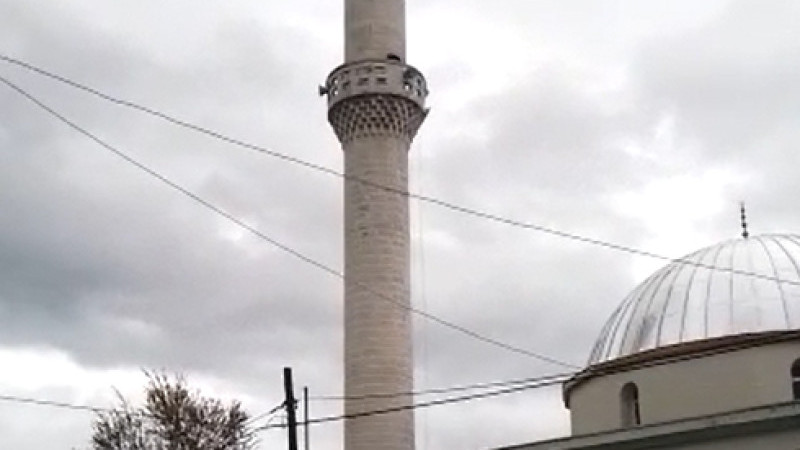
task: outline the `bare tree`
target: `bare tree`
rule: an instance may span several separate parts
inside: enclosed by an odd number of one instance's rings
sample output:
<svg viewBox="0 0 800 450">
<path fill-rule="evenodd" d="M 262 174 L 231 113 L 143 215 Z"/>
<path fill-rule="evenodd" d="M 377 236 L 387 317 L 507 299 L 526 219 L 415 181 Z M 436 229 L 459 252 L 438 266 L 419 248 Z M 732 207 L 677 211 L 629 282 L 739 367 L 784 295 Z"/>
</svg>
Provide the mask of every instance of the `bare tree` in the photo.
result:
<svg viewBox="0 0 800 450">
<path fill-rule="evenodd" d="M 257 441 L 254 431 L 248 424 L 249 417 L 237 401 L 227 406 L 218 400 L 201 396 L 198 392 L 189 390 L 183 377 L 175 376 L 173 380 L 163 374 L 147 373 L 149 382 L 145 391 L 146 396 L 145 405 L 141 407 L 133 407 L 120 395 L 120 408 L 98 414 L 93 425 L 92 445 L 95 450 L 249 450 L 254 449 Z"/>
</svg>

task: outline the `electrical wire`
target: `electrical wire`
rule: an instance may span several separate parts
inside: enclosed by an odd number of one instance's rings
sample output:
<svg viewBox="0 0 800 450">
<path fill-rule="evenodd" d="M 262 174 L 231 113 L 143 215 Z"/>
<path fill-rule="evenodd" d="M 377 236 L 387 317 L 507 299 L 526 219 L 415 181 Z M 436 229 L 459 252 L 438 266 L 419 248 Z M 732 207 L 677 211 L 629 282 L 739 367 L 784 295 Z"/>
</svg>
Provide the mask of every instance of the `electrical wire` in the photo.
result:
<svg viewBox="0 0 800 450">
<path fill-rule="evenodd" d="M 0 395 L 0 401 L 41 406 L 46 406 L 72 410 L 79 411 L 83 411 L 96 413 L 107 412 L 113 412 L 113 409 L 97 407 L 87 405 L 83 405 L 51 400 L 47 400 L 25 397 L 21 397 L 10 395 Z"/>
<path fill-rule="evenodd" d="M 127 101 L 116 99 L 93 89 L 12 58 L 0 54 L 0 59 L 34 71 L 88 92 L 115 103 L 142 111 L 173 123 L 239 146 L 251 149 L 313 169 L 383 189 L 460 212 L 519 227 L 531 229 L 582 242 L 605 247 L 625 252 L 667 261 L 681 263 L 789 284 L 800 284 L 794 281 L 781 279 L 751 272 L 713 266 L 679 258 L 675 259 L 630 247 L 518 221 L 471 209 L 423 195 L 414 194 L 349 177 L 334 170 L 228 137 L 222 134 L 171 117 L 163 113 Z M 344 277 L 341 273 L 290 248 L 281 244 L 185 189 L 112 147 L 50 108 L 14 84 L 0 77 L 1 81 L 63 122 L 147 173 L 257 236 L 304 261 L 339 277 Z M 427 313 L 412 309 L 412 311 L 429 319 L 477 338 L 471 331 L 437 318 Z M 500 343 L 502 347 L 556 364 L 572 367 L 576 366 L 547 358 Z M 429 403 L 440 404 L 444 401 L 453 402 L 448 399 L 420 404 L 424 407 Z M 490 338 L 479 337 L 486 342 L 494 344 L 499 343 Z M 102 410 L 102 408 L 84 407 L 77 406 L 77 408 L 92 410 Z M 32 403 L 40 401 L 33 399 L 28 399 Z M 436 389 L 427 393 L 437 393 Z M 409 395 L 407 394 L 386 394 L 390 395 Z M 318 423 L 318 419 L 309 423 Z M 49 401 L 41 401 L 49 405 Z M 477 398 L 469 396 L 464 398 Z"/>
<path fill-rule="evenodd" d="M 0 81 L 60 121 L 132 165 L 234 224 L 283 251 L 315 267 L 343 280 L 346 278 L 343 273 L 298 251 L 293 248 L 274 239 L 189 190 L 176 183 L 111 145 L 89 131 L 59 113 L 22 88 L 1 76 Z M 571 368 L 579 367 L 542 354 L 508 344 L 493 338 L 483 335 L 465 327 L 441 318 L 437 316 L 399 301 L 362 283 L 355 282 L 356 286 L 379 298 L 443 326 L 459 332 L 475 339 L 515 353 L 560 366 Z"/>
<path fill-rule="evenodd" d="M 309 398 L 310 400 L 331 401 L 387 399 L 403 397 L 450 393 L 455 392 L 502 387 L 525 384 L 533 382 L 542 381 L 543 379 L 574 375 L 576 372 L 565 372 L 548 375 L 544 377 L 527 378 L 494 382 L 480 383 L 442 388 L 436 388 L 416 391 L 393 393 L 385 393 L 355 396 L 313 396 Z"/>
<path fill-rule="evenodd" d="M 673 258 L 619 244 L 608 242 L 534 224 L 515 220 L 461 206 L 431 197 L 396 189 L 346 175 L 332 169 L 312 163 L 233 138 L 212 130 L 177 119 L 159 111 L 135 103 L 110 96 L 95 89 L 17 59 L 0 54 L 0 59 L 87 92 L 113 103 L 141 111 L 179 126 L 196 131 L 234 145 L 250 149 L 312 169 L 426 202 L 466 214 L 518 227 L 542 232 L 560 237 L 620 251 L 670 262 L 684 264 L 787 284 L 800 285 L 799 282 L 732 268 L 725 268 L 681 258 Z M 274 240 L 162 176 L 103 142 L 18 88 L 3 78 L 4 82 L 56 117 L 104 147 L 131 163 L 241 227 L 298 258 L 338 277 L 343 278 L 343 274 L 296 251 Z M 421 310 L 402 304 L 380 293 L 370 292 L 428 319 L 484 342 L 551 363 L 572 368 L 576 366 L 486 337 L 460 326 L 440 319 Z"/>
<path fill-rule="evenodd" d="M 157 110 L 136 103 L 111 96 L 96 89 L 7 55 L 0 54 L 0 60 L 4 61 L 91 94 L 114 104 L 136 110 L 161 119 L 173 124 L 208 136 L 227 143 L 257 152 L 317 171 L 371 187 L 438 206 L 452 211 L 506 225 L 538 232 L 574 241 L 635 255 L 672 263 L 683 264 L 786 284 L 800 286 L 800 281 L 787 280 L 772 276 L 733 268 L 721 267 L 682 258 L 674 258 L 625 245 L 560 230 L 531 222 L 526 222 L 463 206 L 423 194 L 413 193 L 342 173 L 333 169 L 228 136 L 220 132 L 179 119 Z"/>
<path fill-rule="evenodd" d="M 529 379 L 529 383 L 518 386 L 481 393 L 448 398 L 350 414 L 323 417 L 309 420 L 307 424 L 320 424 L 393 413 L 402 411 L 456 403 L 498 396 L 547 387 L 572 380 L 578 380 L 583 376 L 590 378 L 638 370 L 666 365 L 749 349 L 800 337 L 796 334 L 788 336 L 784 335 L 768 336 L 761 340 L 740 343 L 723 347 L 706 349 L 687 354 L 664 357 L 660 359 L 639 361 L 628 364 L 614 365 L 610 367 L 603 367 L 601 362 L 599 368 L 588 367 L 583 370 L 570 373 L 553 374 Z M 287 428 L 283 425 L 267 426 L 255 430 L 260 431 L 276 428 Z"/>
<path fill-rule="evenodd" d="M 339 277 L 344 277 L 341 273 L 298 252 L 274 240 L 173 182 L 116 149 L 58 113 L 19 87 L 4 78 L 0 78 L 1 81 L 52 115 L 123 159 L 248 231 L 304 261 Z M 321 423 L 400 411 L 407 409 L 420 408 L 490 397 L 556 384 L 565 380 L 570 374 L 547 376 L 548 381 L 520 386 L 484 393 L 438 400 L 382 410 L 339 416 L 325 417 L 309 421 L 310 424 Z M 673 259 L 652 253 L 555 230 L 547 229 L 531 224 L 526 224 L 457 206 L 428 197 L 408 194 L 409 196 L 463 212 L 518 226 L 535 229 L 568 238 L 645 256 L 690 264 L 717 270 L 726 270 L 713 266 L 677 259 Z M 7 396 L 0 396 L 0 400 L 58 407 L 95 412 L 109 410 L 102 408 L 36 399 Z M 422 311 L 411 310 L 437 322 L 463 332 L 477 338 L 474 332 L 442 320 Z M 727 270 L 734 273 L 788 283 L 797 284 L 788 280 L 781 280 L 749 272 L 734 270 Z M 575 366 L 550 359 L 523 350 L 524 354 L 562 365 Z M 467 386 L 442 390 L 431 390 L 426 393 L 452 392 Z M 499 343 L 493 339 L 479 338 L 489 343 Z M 519 350 L 501 343 L 502 347 L 519 352 Z M 324 171 L 335 172 L 323 167 Z"/>
<path fill-rule="evenodd" d="M 522 386 L 517 386 L 500 390 L 443 399 L 375 411 L 368 411 L 354 414 L 338 416 L 332 416 L 309 420 L 308 424 L 316 424 L 360 417 L 365 417 L 412 409 L 429 407 L 470 400 L 497 396 L 534 388 L 550 386 L 565 381 L 572 374 L 558 374 L 542 377 L 529 379 L 530 382 Z M 110 412 L 115 412 L 115 409 L 76 404 L 50 400 L 4 395 L 0 395 L 0 401 L 28 404 L 66 409 L 77 411 L 86 411 L 95 413 Z M 269 416 L 268 424 L 255 428 L 255 432 L 272 428 L 285 428 L 286 424 L 268 425 L 274 418 L 279 417 L 275 413 L 285 406 L 282 404 L 265 413 L 247 421 L 251 423 Z"/>
<path fill-rule="evenodd" d="M 451 397 L 447 398 L 405 405 L 378 410 L 367 411 L 356 413 L 322 417 L 321 418 L 311 419 L 306 423 L 310 425 L 341 421 L 343 420 L 361 418 L 429 407 L 437 406 L 499 396 L 532 389 L 550 386 L 566 381 L 569 377 L 558 378 L 544 377 L 544 381 L 526 384 L 522 386 L 518 386 L 492 391 L 455 397 Z M 276 425 L 272 426 L 266 426 L 255 430 L 258 431 L 274 428 L 286 428 L 286 425 Z"/>
<path fill-rule="evenodd" d="M 345 415 L 329 416 L 308 420 L 309 424 L 327 423 L 391 413 L 412 409 L 431 407 L 493 397 L 552 386 L 570 380 L 578 380 L 581 376 L 592 377 L 603 376 L 655 367 L 753 348 L 798 338 L 800 335 L 796 333 L 791 335 L 780 334 L 769 336 L 759 340 L 740 343 L 723 347 L 706 349 L 692 353 L 636 362 L 629 364 L 621 364 L 610 367 L 603 367 L 601 362 L 599 368 L 589 367 L 580 371 L 552 374 L 533 378 L 476 384 L 471 386 L 513 385 L 512 387 L 474 394 L 447 398 L 383 409 Z M 0 395 L 0 401 L 59 408 L 77 411 L 102 412 L 113 412 L 119 410 L 50 400 L 6 395 Z M 278 428 L 286 428 L 287 424 L 269 425 L 272 420 L 280 416 L 276 415 L 270 418 L 267 425 L 255 428 L 255 432 Z M 468 387 L 444 388 L 440 391 L 454 390 Z M 279 405 L 269 413 L 277 412 L 283 405 Z M 607 363 L 614 363 L 613 359 Z M 521 383 L 521 386 L 514 386 Z"/>
<path fill-rule="evenodd" d="M 416 222 L 416 248 L 414 252 L 417 256 L 416 273 L 412 278 L 417 281 L 417 286 L 412 288 L 412 292 L 417 292 L 416 297 L 424 310 L 428 310 L 427 283 L 426 256 L 424 211 L 427 205 L 421 202 L 415 202 Z M 419 352 L 415 351 L 415 365 L 419 370 L 422 383 L 427 384 L 429 360 L 429 336 L 428 323 L 420 320 L 420 325 L 416 330 L 419 340 Z M 419 190 L 424 191 L 425 187 L 424 169 L 423 164 L 426 143 L 424 137 L 418 137 L 415 142 L 416 149 L 413 160 L 414 164 L 414 173 L 418 175 L 417 184 Z M 427 450 L 430 446 L 429 419 L 426 409 L 415 419 L 420 426 L 418 429 L 420 437 L 421 450 Z M 412 230 L 415 225 L 412 221 Z"/>
<path fill-rule="evenodd" d="M 67 402 L 27 397 L 22 397 L 4 394 L 0 396 L 0 402 L 5 402 L 50 407 L 75 411 L 89 412 L 97 414 L 108 413 L 121 413 L 125 411 L 113 408 L 107 408 L 81 404 L 76 404 Z M 263 429 L 270 426 L 271 422 L 279 416 L 275 414 L 284 406 L 282 404 L 267 413 L 255 417 L 245 422 L 245 424 L 250 425 L 261 419 L 268 417 L 267 423 L 260 427 L 253 427 L 257 430 Z M 139 411 L 135 414 L 147 417 L 156 417 L 144 411 Z"/>
<path fill-rule="evenodd" d="M 276 417 L 276 413 L 280 411 L 281 409 L 285 407 L 285 401 L 270 410 L 264 413 L 252 417 L 245 422 L 247 424 L 252 424 L 267 417 L 267 422 L 269 423 Z"/>
<path fill-rule="evenodd" d="M 416 194 L 347 175 L 329 168 L 236 139 L 215 131 L 178 119 L 156 110 L 135 103 L 110 96 L 95 89 L 17 59 L 0 54 L 1 60 L 35 72 L 89 93 L 116 104 L 138 110 L 185 128 L 196 131 L 223 141 L 312 169 L 393 193 L 405 196 L 469 215 L 513 226 L 541 232 L 572 240 L 641 256 L 741 275 L 781 283 L 800 285 L 800 282 L 732 268 L 726 268 L 680 258 L 673 258 L 631 247 L 508 218 L 462 206 L 421 194 Z M 1 80 L 8 85 L 60 120 L 120 157 L 218 214 L 275 246 L 310 264 L 344 280 L 342 273 L 299 252 L 271 238 L 196 195 L 114 148 L 58 113 L 6 79 Z M 362 289 L 434 322 L 495 346 L 560 366 L 573 368 L 577 366 L 490 338 L 421 310 L 399 302 L 364 285 L 359 285 Z"/>
</svg>

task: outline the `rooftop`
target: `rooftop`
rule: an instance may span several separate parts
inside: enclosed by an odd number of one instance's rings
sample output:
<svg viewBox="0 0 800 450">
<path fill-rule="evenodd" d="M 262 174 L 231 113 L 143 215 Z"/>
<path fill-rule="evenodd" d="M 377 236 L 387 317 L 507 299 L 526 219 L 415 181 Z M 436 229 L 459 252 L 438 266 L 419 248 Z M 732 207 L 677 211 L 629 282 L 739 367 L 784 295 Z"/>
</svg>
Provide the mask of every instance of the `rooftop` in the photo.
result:
<svg viewBox="0 0 800 450">
<path fill-rule="evenodd" d="M 616 309 L 603 327 L 589 358 L 589 366 L 654 349 L 700 340 L 751 333 L 800 329 L 800 236 L 788 234 L 769 234 L 726 241 L 697 251 L 672 262 L 654 273 L 631 292 Z"/>
</svg>

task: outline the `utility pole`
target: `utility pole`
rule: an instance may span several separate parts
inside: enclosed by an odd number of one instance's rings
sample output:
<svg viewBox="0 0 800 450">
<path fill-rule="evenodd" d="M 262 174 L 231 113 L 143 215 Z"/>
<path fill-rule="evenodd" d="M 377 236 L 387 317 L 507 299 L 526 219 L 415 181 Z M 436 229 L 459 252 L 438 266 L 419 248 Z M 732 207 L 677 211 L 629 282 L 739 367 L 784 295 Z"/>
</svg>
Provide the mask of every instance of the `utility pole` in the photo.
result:
<svg viewBox="0 0 800 450">
<path fill-rule="evenodd" d="M 304 412 L 304 444 L 305 450 L 310 450 L 310 443 L 309 420 L 309 414 L 308 391 L 308 387 L 304 387 L 303 390 Z"/>
<path fill-rule="evenodd" d="M 294 397 L 293 389 L 292 372 L 291 368 L 285 367 L 283 372 L 285 396 L 285 400 L 284 404 L 286 409 L 287 414 L 288 448 L 290 450 L 298 450 L 297 441 L 296 405 L 296 400 Z"/>
</svg>

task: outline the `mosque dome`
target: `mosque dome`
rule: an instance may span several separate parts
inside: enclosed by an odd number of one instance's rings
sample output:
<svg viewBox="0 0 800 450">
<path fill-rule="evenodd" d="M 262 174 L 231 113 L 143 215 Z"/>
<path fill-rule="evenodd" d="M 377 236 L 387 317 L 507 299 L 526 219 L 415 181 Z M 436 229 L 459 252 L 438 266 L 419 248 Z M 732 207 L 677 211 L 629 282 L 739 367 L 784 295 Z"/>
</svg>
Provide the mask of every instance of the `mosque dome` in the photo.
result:
<svg viewBox="0 0 800 450">
<path fill-rule="evenodd" d="M 800 235 L 780 234 L 769 234 L 727 241 L 702 249 L 677 260 L 658 270 L 632 291 L 618 306 L 604 326 L 589 358 L 589 364 L 592 365 L 650 350 L 694 341 L 752 333 L 800 329 Z"/>
</svg>

